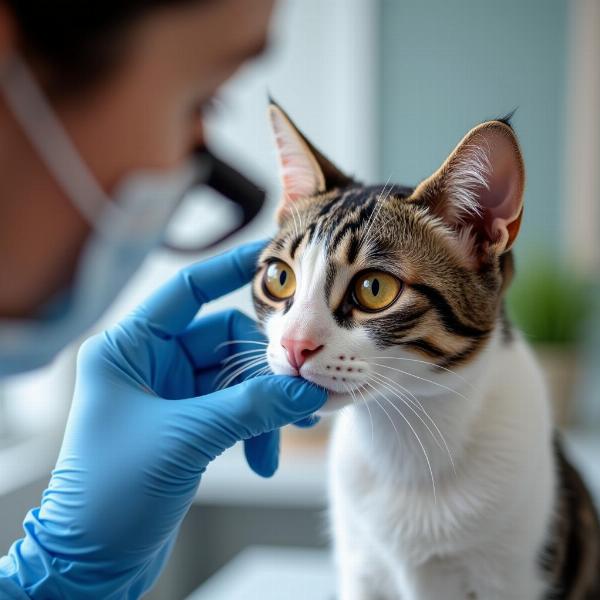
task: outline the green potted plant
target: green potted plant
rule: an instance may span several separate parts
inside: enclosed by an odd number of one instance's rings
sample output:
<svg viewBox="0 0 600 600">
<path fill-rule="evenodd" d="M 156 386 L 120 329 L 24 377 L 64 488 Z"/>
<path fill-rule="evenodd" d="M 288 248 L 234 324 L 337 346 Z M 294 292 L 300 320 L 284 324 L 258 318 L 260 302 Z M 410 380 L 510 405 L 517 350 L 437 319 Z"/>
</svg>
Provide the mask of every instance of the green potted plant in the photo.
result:
<svg viewBox="0 0 600 600">
<path fill-rule="evenodd" d="M 512 319 L 535 349 L 545 372 L 550 393 L 554 404 L 556 421 L 562 427 L 570 422 L 575 385 L 578 377 L 578 349 L 583 326 L 589 314 L 591 304 L 588 284 L 566 267 L 548 259 L 537 259 L 527 262 L 517 273 L 508 295 L 508 310 Z"/>
</svg>

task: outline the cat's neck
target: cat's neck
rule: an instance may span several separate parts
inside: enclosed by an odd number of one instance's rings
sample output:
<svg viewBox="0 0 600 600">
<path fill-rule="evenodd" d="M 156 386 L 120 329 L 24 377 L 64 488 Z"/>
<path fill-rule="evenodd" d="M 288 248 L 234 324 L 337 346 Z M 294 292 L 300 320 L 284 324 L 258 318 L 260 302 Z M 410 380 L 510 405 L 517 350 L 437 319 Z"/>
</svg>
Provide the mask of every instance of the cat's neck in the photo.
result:
<svg viewBox="0 0 600 600">
<path fill-rule="evenodd" d="M 480 355 L 463 368 L 451 371 L 434 369 L 426 361 L 420 362 L 399 354 L 378 361 L 376 380 L 355 396 L 357 400 L 347 418 L 351 418 L 366 456 L 376 457 L 369 466 L 387 477 L 397 478 L 406 482 L 430 482 L 432 473 L 436 480 L 453 475 L 460 466 L 472 434 L 473 423 L 480 418 L 486 407 L 492 367 L 499 353 L 504 351 L 498 335 L 493 335 Z"/>
</svg>

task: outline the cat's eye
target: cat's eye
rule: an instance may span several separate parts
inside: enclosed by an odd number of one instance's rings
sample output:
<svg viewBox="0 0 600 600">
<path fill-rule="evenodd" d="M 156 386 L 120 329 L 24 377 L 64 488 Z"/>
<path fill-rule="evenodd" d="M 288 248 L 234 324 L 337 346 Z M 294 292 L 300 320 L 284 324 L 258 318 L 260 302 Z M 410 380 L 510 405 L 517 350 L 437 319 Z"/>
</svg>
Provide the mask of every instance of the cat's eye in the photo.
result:
<svg viewBox="0 0 600 600">
<path fill-rule="evenodd" d="M 390 306 L 397 298 L 401 290 L 401 282 L 395 277 L 387 273 L 380 271 L 371 271 L 360 274 L 355 280 L 354 285 L 354 298 L 360 309 L 370 312 L 380 311 Z"/>
<path fill-rule="evenodd" d="M 266 268 L 263 280 L 264 291 L 270 297 L 275 300 L 285 300 L 289 298 L 295 293 L 296 287 L 296 280 L 294 272 L 291 267 L 282 261 L 273 261 Z"/>
</svg>

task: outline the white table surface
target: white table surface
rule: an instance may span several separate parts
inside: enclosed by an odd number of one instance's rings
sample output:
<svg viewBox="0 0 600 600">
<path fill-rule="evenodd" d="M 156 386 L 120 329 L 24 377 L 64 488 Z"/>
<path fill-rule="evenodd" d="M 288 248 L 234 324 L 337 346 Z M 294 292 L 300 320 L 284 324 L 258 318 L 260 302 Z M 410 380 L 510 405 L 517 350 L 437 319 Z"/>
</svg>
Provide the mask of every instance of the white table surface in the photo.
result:
<svg viewBox="0 0 600 600">
<path fill-rule="evenodd" d="M 187 600 L 335 600 L 335 587 L 334 574 L 329 553 L 324 550 L 259 546 L 252 546 L 243 551 L 196 590 Z"/>
<path fill-rule="evenodd" d="M 326 504 L 326 452 L 324 447 L 283 448 L 280 458 L 279 468 L 274 476 L 266 479 L 257 475 L 248 467 L 244 454 L 242 444 L 237 444 L 216 459 L 207 469 L 195 500 L 197 504 L 228 506 L 266 506 L 298 508 L 323 508 Z"/>
</svg>

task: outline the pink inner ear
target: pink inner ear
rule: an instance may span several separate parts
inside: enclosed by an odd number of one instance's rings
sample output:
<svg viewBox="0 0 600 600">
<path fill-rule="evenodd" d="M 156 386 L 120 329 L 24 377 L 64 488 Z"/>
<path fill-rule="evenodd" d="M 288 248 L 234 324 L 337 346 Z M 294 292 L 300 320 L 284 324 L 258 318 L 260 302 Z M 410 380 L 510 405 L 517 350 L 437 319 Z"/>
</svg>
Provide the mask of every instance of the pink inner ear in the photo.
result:
<svg viewBox="0 0 600 600">
<path fill-rule="evenodd" d="M 486 175 L 487 188 L 481 186 L 477 193 L 477 199 L 482 209 L 483 223 L 488 239 L 494 244 L 498 244 L 502 250 L 507 249 L 515 239 L 510 225 L 520 217 L 522 210 L 522 199 L 524 182 L 523 169 L 519 151 L 515 144 L 508 134 L 496 128 L 478 133 L 483 138 L 475 143 L 483 143 L 488 153 L 489 165 L 489 171 Z"/>
<path fill-rule="evenodd" d="M 283 205 L 287 201 L 292 201 L 314 195 L 323 189 L 324 185 L 323 175 L 313 155 L 295 128 L 280 110 L 272 105 L 269 110 L 273 130 L 278 148 L 281 176 L 284 194 Z"/>
</svg>

